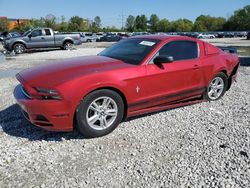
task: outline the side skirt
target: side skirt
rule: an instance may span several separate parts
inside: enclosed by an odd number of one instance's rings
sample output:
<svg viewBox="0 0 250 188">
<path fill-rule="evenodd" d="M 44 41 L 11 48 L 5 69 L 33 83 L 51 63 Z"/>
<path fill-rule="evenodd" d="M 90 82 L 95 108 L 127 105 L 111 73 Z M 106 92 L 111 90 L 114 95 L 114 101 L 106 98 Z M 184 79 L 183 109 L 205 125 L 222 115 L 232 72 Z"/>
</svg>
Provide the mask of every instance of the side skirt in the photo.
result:
<svg viewBox="0 0 250 188">
<path fill-rule="evenodd" d="M 195 97 L 193 97 L 189 99 L 184 99 L 186 100 L 170 103 L 164 104 L 157 106 L 155 106 L 138 110 L 136 111 L 128 112 L 127 117 L 128 118 L 130 118 L 136 116 L 145 115 L 151 113 L 153 113 L 161 111 L 168 110 L 184 106 L 186 106 L 198 103 L 204 102 L 207 100 L 205 100 L 199 96 Z"/>
</svg>

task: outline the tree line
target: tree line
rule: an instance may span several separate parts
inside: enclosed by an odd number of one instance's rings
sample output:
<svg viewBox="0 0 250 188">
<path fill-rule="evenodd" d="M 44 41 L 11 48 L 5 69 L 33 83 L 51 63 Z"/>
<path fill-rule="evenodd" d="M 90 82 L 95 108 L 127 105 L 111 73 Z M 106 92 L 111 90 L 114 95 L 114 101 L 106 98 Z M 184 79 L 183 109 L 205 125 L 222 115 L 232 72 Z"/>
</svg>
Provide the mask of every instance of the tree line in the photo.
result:
<svg viewBox="0 0 250 188">
<path fill-rule="evenodd" d="M 185 18 L 172 21 L 170 21 L 166 18 L 160 19 L 156 14 L 152 14 L 148 19 L 146 15 L 136 15 L 138 16 L 129 15 L 126 20 L 126 24 L 125 28 L 118 29 L 114 26 L 110 27 L 102 27 L 102 23 L 101 19 L 98 15 L 92 20 L 87 19 L 77 16 L 73 16 L 67 22 L 64 16 L 58 18 L 51 14 L 48 15 L 39 19 L 33 19 L 23 22 L 18 23 L 13 30 L 23 32 L 31 28 L 42 27 L 49 27 L 57 31 L 66 32 L 78 32 L 82 31 L 97 32 L 121 31 L 136 32 L 146 32 L 144 31 L 153 32 L 191 32 L 189 31 L 197 32 L 220 31 L 246 31 L 250 30 L 250 4 L 241 9 L 235 11 L 232 16 L 227 19 L 222 17 L 215 17 L 208 15 L 199 15 L 193 23 L 191 20 Z M 8 30 L 8 20 L 0 20 L 0 31 Z"/>
<path fill-rule="evenodd" d="M 233 15 L 228 19 L 221 17 L 213 17 L 209 15 L 202 15 L 198 16 L 194 22 L 185 18 L 172 21 L 170 21 L 166 18 L 160 19 L 156 14 L 152 14 L 149 19 L 144 15 L 136 15 L 138 16 L 129 15 L 126 21 L 126 30 L 130 32 L 136 32 L 134 31 L 141 32 L 145 31 L 156 32 L 202 32 L 215 31 L 250 31 L 250 4 L 241 9 L 235 11 Z"/>
</svg>

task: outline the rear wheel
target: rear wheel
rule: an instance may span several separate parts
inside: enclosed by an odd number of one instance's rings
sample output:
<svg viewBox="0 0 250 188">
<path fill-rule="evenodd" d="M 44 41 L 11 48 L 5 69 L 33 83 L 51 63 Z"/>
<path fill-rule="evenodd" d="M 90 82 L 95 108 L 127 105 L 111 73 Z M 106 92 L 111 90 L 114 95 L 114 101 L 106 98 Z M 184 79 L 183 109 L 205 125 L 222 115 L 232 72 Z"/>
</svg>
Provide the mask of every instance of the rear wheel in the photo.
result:
<svg viewBox="0 0 250 188">
<path fill-rule="evenodd" d="M 113 131 L 118 125 L 121 121 L 123 117 L 124 111 L 124 106 L 123 101 L 120 95 L 112 90 L 102 89 L 103 90 L 98 90 L 91 93 L 85 97 L 79 105 L 76 114 L 76 118 L 77 122 L 76 127 L 80 133 L 87 137 L 98 137 L 103 136 Z"/>
<path fill-rule="evenodd" d="M 14 52 L 17 54 L 21 54 L 25 52 L 26 50 L 25 45 L 21 43 L 16 43 L 13 47 Z"/>
<path fill-rule="evenodd" d="M 210 101 L 214 101 L 220 99 L 225 93 L 228 85 L 228 81 L 227 77 L 224 73 L 220 72 L 213 78 L 209 84 L 209 85 L 206 90 L 204 96 L 204 98 Z"/>
<path fill-rule="evenodd" d="M 63 48 L 64 50 L 68 50 L 72 49 L 73 45 L 73 43 L 68 41 L 64 43 Z"/>
</svg>

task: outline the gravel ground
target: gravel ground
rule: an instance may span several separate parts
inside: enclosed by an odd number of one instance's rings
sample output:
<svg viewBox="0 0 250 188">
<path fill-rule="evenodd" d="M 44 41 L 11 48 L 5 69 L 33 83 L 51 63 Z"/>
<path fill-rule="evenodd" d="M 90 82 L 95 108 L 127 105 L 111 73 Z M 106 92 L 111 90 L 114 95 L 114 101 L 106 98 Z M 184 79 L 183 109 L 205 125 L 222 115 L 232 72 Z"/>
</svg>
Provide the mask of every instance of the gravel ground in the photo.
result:
<svg viewBox="0 0 250 188">
<path fill-rule="evenodd" d="M 86 139 L 76 132 L 70 133 L 58 133 L 48 132 L 35 127 L 24 119 L 15 103 L 12 93 L 17 82 L 12 74 L 0 78 L 0 184 L 0 188 L 10 187 L 146 187 L 249 187 L 250 183 L 250 83 L 250 67 L 241 67 L 237 81 L 221 100 L 214 102 L 206 102 L 136 118 L 122 123 L 118 127 L 114 132 L 102 138 Z M 48 63 L 48 60 L 88 54 L 95 54 L 103 49 L 80 48 L 76 50 L 68 51 L 55 51 L 26 54 L 12 58 L 0 64 L 0 71 L 17 70 L 30 67 L 42 63 Z"/>
</svg>

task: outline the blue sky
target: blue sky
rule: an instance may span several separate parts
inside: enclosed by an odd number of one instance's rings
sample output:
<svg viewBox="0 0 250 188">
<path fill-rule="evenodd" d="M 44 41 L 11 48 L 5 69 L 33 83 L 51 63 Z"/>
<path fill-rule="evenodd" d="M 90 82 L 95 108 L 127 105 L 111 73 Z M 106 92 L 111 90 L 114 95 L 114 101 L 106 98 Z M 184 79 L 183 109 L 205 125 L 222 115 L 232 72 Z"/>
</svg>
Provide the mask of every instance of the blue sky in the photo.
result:
<svg viewBox="0 0 250 188">
<path fill-rule="evenodd" d="M 122 23 L 122 15 L 124 15 L 124 22 L 129 14 L 133 15 L 144 14 L 149 17 L 153 13 L 157 14 L 161 18 L 166 18 L 170 20 L 174 20 L 180 18 L 187 18 L 194 21 L 196 17 L 202 14 L 214 16 L 222 16 L 228 18 L 236 10 L 250 4 L 250 0 L 125 0 L 121 1 L 117 0 L 68 0 L 44 0 L 40 1 L 34 0 L 0 0 L 0 16 L 6 16 L 12 18 L 37 18 L 44 17 L 48 14 L 52 14 L 58 17 L 63 15 L 68 19 L 72 16 L 76 15 L 93 20 L 92 19 L 97 15 L 101 17 L 102 21 L 102 26 L 113 26 L 121 27 Z"/>
</svg>

